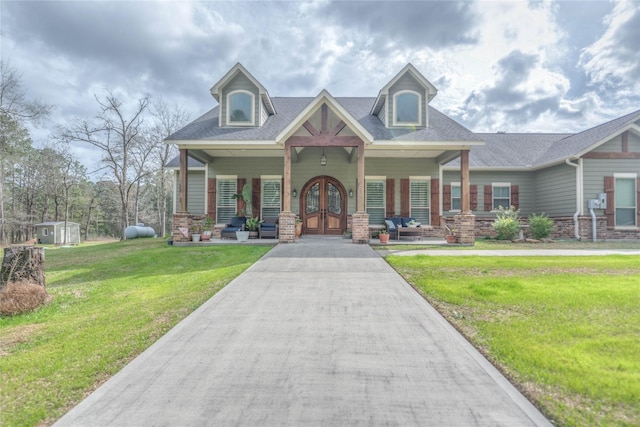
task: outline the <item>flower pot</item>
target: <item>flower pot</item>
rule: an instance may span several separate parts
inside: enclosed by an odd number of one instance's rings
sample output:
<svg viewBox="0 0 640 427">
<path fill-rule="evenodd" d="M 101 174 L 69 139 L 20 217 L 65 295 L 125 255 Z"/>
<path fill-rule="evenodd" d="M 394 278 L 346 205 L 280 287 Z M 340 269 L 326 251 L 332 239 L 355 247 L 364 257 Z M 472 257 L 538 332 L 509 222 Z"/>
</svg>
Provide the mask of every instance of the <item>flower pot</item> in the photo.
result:
<svg viewBox="0 0 640 427">
<path fill-rule="evenodd" d="M 446 235 L 446 239 L 447 243 L 453 244 L 451 243 L 457 243 L 458 239 L 457 240 L 457 236 L 453 235 Z"/>
<path fill-rule="evenodd" d="M 198 233 L 194 233 L 191 235 L 192 241 L 193 242 L 199 242 L 200 240 L 200 234 Z"/>
<path fill-rule="evenodd" d="M 249 231 L 236 231 L 236 237 L 239 242 L 244 242 L 248 240 L 249 238 Z"/>
<path fill-rule="evenodd" d="M 300 237 L 300 236 L 302 233 L 302 222 L 297 222 L 295 228 L 295 233 L 296 237 Z"/>
<path fill-rule="evenodd" d="M 390 241 L 389 240 L 390 235 L 387 233 L 385 234 L 379 234 L 378 238 L 379 236 L 380 243 L 385 244 L 386 244 Z"/>
<path fill-rule="evenodd" d="M 211 238 L 212 233 L 209 231 L 205 231 L 200 237 L 201 241 L 209 241 Z"/>
<path fill-rule="evenodd" d="M 258 237 L 258 231 L 249 231 L 249 238 L 252 239 L 257 239 Z"/>
</svg>

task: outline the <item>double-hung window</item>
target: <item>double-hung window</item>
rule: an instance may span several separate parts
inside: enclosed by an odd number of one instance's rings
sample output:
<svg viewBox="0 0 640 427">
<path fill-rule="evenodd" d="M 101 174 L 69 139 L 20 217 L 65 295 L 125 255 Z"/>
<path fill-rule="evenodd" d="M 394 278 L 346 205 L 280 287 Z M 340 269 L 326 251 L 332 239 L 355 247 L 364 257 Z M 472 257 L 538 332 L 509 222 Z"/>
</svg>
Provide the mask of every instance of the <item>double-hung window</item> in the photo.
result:
<svg viewBox="0 0 640 427">
<path fill-rule="evenodd" d="M 450 201 L 451 211 L 461 211 L 461 184 L 458 182 L 452 182 L 451 185 L 451 196 L 450 194 L 451 199 Z"/>
<path fill-rule="evenodd" d="M 385 194 L 385 177 L 368 177 L 365 179 L 366 185 L 366 211 L 369 215 L 369 224 L 384 224 L 385 212 L 385 205 L 386 199 Z"/>
<path fill-rule="evenodd" d="M 235 193 L 236 195 L 237 181 L 237 176 L 217 176 L 216 185 L 216 221 L 219 223 L 229 223 L 231 218 L 236 215 L 237 203 L 236 199 L 232 198 Z"/>
<path fill-rule="evenodd" d="M 430 223 L 430 177 L 410 177 L 410 216 L 416 219 L 417 222 L 425 225 Z"/>
<path fill-rule="evenodd" d="M 282 180 L 281 176 L 263 176 L 261 179 L 261 218 L 263 219 L 269 217 L 278 217 L 281 211 L 281 186 Z"/>
<path fill-rule="evenodd" d="M 637 209 L 637 190 L 636 186 L 637 180 L 635 174 L 615 174 L 615 188 L 614 192 L 615 206 L 615 225 L 618 227 L 636 227 Z"/>
<path fill-rule="evenodd" d="M 497 211 L 501 205 L 505 209 L 509 209 L 511 205 L 511 196 L 510 191 L 511 187 L 510 183 L 492 183 L 492 209 Z"/>
</svg>

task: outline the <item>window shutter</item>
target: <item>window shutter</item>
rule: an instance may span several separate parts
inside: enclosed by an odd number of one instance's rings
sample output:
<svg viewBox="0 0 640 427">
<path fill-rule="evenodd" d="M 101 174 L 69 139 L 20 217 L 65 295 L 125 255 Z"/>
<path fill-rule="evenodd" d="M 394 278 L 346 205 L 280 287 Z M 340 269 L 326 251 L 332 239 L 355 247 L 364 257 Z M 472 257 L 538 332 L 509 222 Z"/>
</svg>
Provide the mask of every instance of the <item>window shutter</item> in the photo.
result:
<svg viewBox="0 0 640 427">
<path fill-rule="evenodd" d="M 261 178 L 252 178 L 252 217 L 260 217 L 261 207 Z"/>
<path fill-rule="evenodd" d="M 517 185 L 511 185 L 511 204 L 516 210 L 519 209 L 519 186 Z"/>
<path fill-rule="evenodd" d="M 439 179 L 431 179 L 431 197 L 430 204 L 431 220 L 430 224 L 434 226 L 440 226 L 439 197 Z"/>
<path fill-rule="evenodd" d="M 485 185 L 484 188 L 484 211 L 491 211 L 492 209 L 492 186 L 490 185 Z"/>
<path fill-rule="evenodd" d="M 605 210 L 605 215 L 608 228 L 609 227 L 615 227 L 615 201 L 614 196 L 615 180 L 613 176 L 604 176 L 604 189 L 607 196 L 607 207 Z"/>
<path fill-rule="evenodd" d="M 386 217 L 391 217 L 395 216 L 395 179 L 386 179 Z"/>
<path fill-rule="evenodd" d="M 208 189 L 207 214 L 211 219 L 215 221 L 216 217 L 216 193 L 217 189 L 216 185 L 216 178 L 208 178 Z"/>
<path fill-rule="evenodd" d="M 448 184 L 443 186 L 443 211 L 447 211 L 451 210 L 451 186 L 452 185 Z"/>
<path fill-rule="evenodd" d="M 237 199 L 237 204 L 236 208 L 239 215 L 243 212 L 242 211 L 246 209 L 246 205 L 245 201 L 241 199 Z M 246 178 L 238 178 L 237 181 L 237 188 L 236 192 L 238 193 L 242 193 L 242 191 L 246 182 Z"/>
<path fill-rule="evenodd" d="M 470 210 L 473 211 L 477 210 L 478 197 L 477 190 L 477 185 L 470 185 Z"/>
<path fill-rule="evenodd" d="M 406 217 L 410 217 L 410 181 L 407 177 L 406 179 L 401 179 L 401 215 L 399 216 Z"/>
</svg>

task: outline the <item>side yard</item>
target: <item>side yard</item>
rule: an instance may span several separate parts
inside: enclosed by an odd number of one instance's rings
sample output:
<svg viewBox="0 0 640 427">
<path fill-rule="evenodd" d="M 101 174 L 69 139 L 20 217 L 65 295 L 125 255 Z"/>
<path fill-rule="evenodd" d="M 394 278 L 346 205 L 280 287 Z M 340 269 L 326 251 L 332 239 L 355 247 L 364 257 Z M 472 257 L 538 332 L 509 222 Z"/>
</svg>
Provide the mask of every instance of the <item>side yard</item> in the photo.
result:
<svg viewBox="0 0 640 427">
<path fill-rule="evenodd" d="M 46 249 L 47 290 L 53 297 L 52 303 L 35 312 L 10 318 L 0 316 L 0 425 L 24 426 L 50 424 L 65 413 L 111 376 L 268 251 L 270 247 L 229 245 L 214 247 L 169 247 L 164 240 L 138 239 L 129 241 L 73 248 Z"/>
<path fill-rule="evenodd" d="M 640 259 L 636 256 L 571 257 L 403 257 L 390 255 L 387 261 L 516 384 L 556 425 L 573 426 L 640 426 L 640 344 Z"/>
</svg>

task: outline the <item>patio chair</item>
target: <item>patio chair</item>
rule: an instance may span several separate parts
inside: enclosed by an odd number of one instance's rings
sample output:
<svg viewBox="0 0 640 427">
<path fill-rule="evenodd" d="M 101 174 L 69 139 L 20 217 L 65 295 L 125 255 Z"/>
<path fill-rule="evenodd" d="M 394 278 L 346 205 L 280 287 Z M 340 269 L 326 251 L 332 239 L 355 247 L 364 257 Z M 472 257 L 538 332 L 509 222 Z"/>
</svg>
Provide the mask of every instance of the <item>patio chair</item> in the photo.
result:
<svg viewBox="0 0 640 427">
<path fill-rule="evenodd" d="M 232 217 L 230 222 L 225 228 L 221 230 L 221 239 L 227 238 L 231 238 L 236 239 L 236 231 L 244 231 L 246 223 L 246 217 Z"/>
<path fill-rule="evenodd" d="M 259 238 L 272 237 L 278 239 L 278 217 L 266 217 L 263 221 L 259 226 Z"/>
</svg>

